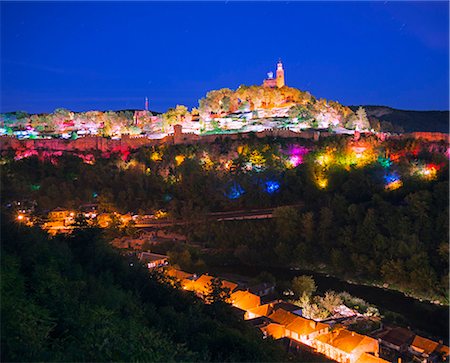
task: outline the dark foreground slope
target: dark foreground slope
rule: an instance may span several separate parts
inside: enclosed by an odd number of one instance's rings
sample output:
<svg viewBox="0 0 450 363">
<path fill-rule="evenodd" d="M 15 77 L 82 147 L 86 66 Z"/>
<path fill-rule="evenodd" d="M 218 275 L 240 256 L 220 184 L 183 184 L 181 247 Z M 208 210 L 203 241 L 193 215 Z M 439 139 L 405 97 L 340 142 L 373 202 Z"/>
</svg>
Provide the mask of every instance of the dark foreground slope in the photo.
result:
<svg viewBox="0 0 450 363">
<path fill-rule="evenodd" d="M 365 109 L 369 117 L 373 117 L 381 121 L 389 122 L 393 125 L 402 128 L 406 132 L 422 131 L 427 132 L 442 132 L 449 133 L 449 111 L 419 111 L 401 110 L 383 106 L 363 106 Z M 355 111 L 359 106 L 350 106 L 351 109 Z"/>
<path fill-rule="evenodd" d="M 236 317 L 229 306 L 221 302 L 206 306 L 192 295 L 175 289 L 137 264 L 132 265 L 102 240 L 99 230 L 89 229 L 80 231 L 71 236 L 50 239 L 39 230 L 33 230 L 9 223 L 2 217 L 1 284 L 1 347 L 1 361 L 223 361 L 283 361 L 287 358 L 278 343 L 268 340 L 264 341 L 251 329 Z"/>
</svg>

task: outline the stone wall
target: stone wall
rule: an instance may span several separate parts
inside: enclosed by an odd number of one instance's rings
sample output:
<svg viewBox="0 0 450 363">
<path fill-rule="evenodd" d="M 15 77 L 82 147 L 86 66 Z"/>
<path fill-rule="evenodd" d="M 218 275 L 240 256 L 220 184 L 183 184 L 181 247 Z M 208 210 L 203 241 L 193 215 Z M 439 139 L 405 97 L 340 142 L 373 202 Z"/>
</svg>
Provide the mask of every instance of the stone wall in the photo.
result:
<svg viewBox="0 0 450 363">
<path fill-rule="evenodd" d="M 137 149 L 143 146 L 170 144 L 214 143 L 217 140 L 223 140 L 227 138 L 233 140 L 246 139 L 253 135 L 259 138 L 271 137 L 286 138 L 298 138 L 309 139 L 317 141 L 321 137 L 327 137 L 335 135 L 328 132 L 310 131 L 295 132 L 288 129 L 269 129 L 256 133 L 248 132 L 244 133 L 224 134 L 199 135 L 192 133 L 182 133 L 182 130 L 177 130 L 177 134 L 171 134 L 161 139 L 150 139 L 144 136 L 130 136 L 124 135 L 121 139 L 117 140 L 110 139 L 97 136 L 91 136 L 81 137 L 75 140 L 52 139 L 20 140 L 11 136 L 0 136 L 0 150 L 37 150 L 60 151 L 76 151 L 80 152 L 91 151 L 95 151 L 108 152 L 116 150 L 130 150 Z M 416 132 L 390 137 L 393 139 L 401 139 L 406 138 L 423 139 L 429 141 L 449 141 L 449 135 L 444 133 L 422 132 Z"/>
</svg>

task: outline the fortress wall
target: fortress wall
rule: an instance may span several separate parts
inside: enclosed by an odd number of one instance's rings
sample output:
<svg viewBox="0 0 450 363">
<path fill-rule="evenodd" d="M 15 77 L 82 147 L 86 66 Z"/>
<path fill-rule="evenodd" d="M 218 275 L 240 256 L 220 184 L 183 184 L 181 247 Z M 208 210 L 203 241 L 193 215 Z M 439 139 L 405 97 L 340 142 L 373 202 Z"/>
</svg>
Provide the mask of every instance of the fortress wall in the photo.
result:
<svg viewBox="0 0 450 363">
<path fill-rule="evenodd" d="M 107 152 L 119 149 L 135 149 L 145 146 L 168 144 L 214 143 L 217 139 L 222 140 L 227 138 L 232 140 L 247 139 L 253 134 L 258 138 L 270 137 L 291 138 L 300 138 L 317 140 L 321 137 L 328 137 L 336 135 L 328 132 L 308 131 L 297 132 L 287 129 L 269 129 L 255 133 L 248 132 L 244 133 L 199 135 L 192 133 L 186 133 L 178 134 L 176 138 L 172 134 L 160 139 L 150 139 L 144 136 L 132 136 L 124 135 L 120 140 L 114 140 L 97 136 L 88 136 L 79 138 L 75 140 L 50 139 L 20 140 L 12 136 L 0 136 L 0 150 L 34 150 L 61 151 L 76 151 L 80 152 L 97 150 L 103 152 Z M 399 135 L 393 135 L 388 138 L 395 139 L 402 139 L 406 138 L 423 139 L 427 141 L 445 141 L 449 142 L 449 134 L 434 132 L 415 132 Z"/>
<path fill-rule="evenodd" d="M 445 141 L 449 142 L 449 134 L 445 133 L 435 132 L 411 132 L 413 133 L 406 134 L 404 135 L 408 135 L 413 138 L 418 139 L 423 139 L 429 141 Z"/>
</svg>

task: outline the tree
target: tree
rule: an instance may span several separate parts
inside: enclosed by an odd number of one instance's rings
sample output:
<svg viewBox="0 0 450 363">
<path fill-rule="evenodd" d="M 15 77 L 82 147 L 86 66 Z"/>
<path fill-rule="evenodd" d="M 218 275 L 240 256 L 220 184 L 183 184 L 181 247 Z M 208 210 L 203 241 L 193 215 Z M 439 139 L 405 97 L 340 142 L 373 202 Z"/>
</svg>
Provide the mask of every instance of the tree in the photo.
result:
<svg viewBox="0 0 450 363">
<path fill-rule="evenodd" d="M 308 108 L 302 105 L 295 105 L 290 108 L 288 113 L 289 117 L 293 118 L 297 118 L 299 121 L 303 122 L 307 122 L 311 121 L 313 117 L 311 113 L 308 109 Z"/>
<path fill-rule="evenodd" d="M 304 239 L 307 243 L 311 243 L 313 239 L 314 235 L 314 216 L 313 212 L 308 212 L 303 214 L 302 215 L 301 222 L 302 226 L 302 230 L 301 232 Z"/>
<path fill-rule="evenodd" d="M 223 286 L 222 280 L 216 277 L 211 280 L 210 284 L 208 284 L 208 291 L 209 291 L 205 298 L 205 301 L 210 304 L 227 301 L 230 297 L 230 289 L 226 287 Z"/>
<path fill-rule="evenodd" d="M 331 314 L 333 314 L 335 308 L 339 307 L 342 303 L 342 300 L 340 296 L 335 292 L 330 290 L 326 292 L 323 298 L 321 298 L 320 302 L 323 307 Z"/>
<path fill-rule="evenodd" d="M 301 275 L 303 276 L 298 276 L 293 279 L 292 284 L 292 289 L 295 295 L 295 296 L 299 297 L 305 294 L 308 296 L 310 296 L 315 292 L 317 288 L 314 280 L 311 276 Z"/>
<path fill-rule="evenodd" d="M 361 107 L 359 107 L 355 114 L 349 118 L 349 122 L 346 125 L 347 128 L 352 129 L 359 130 L 357 131 L 364 130 L 368 130 L 370 127 L 370 125 L 365 109 Z"/>
<path fill-rule="evenodd" d="M 276 225 L 276 230 L 282 242 L 283 241 L 289 241 L 293 240 L 297 236 L 298 214 L 296 208 L 288 206 L 283 207 L 279 207 L 274 209 L 273 215 Z"/>
</svg>

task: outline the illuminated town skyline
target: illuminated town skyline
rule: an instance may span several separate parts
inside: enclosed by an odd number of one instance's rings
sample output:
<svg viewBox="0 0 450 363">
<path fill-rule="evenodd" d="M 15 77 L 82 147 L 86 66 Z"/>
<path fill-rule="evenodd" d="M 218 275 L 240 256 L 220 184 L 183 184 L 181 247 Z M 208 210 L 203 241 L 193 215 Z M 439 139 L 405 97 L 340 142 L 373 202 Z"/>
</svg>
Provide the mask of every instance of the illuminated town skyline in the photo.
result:
<svg viewBox="0 0 450 363">
<path fill-rule="evenodd" d="M 323 98 L 336 100 L 345 105 L 384 105 L 402 109 L 430 110 L 435 109 L 448 110 L 448 2 L 439 2 L 287 3 L 200 3 L 14 3 L 2 2 L 2 77 L 1 112 L 21 110 L 29 112 L 50 112 L 59 106 L 76 111 L 99 110 L 143 109 L 145 97 L 149 97 L 149 109 L 163 112 L 177 104 L 193 107 L 208 91 L 225 87 L 235 89 L 240 85 L 260 84 L 267 72 L 272 70 L 280 57 L 288 74 L 288 84 Z M 217 13 L 228 22 L 217 23 Z"/>
</svg>

